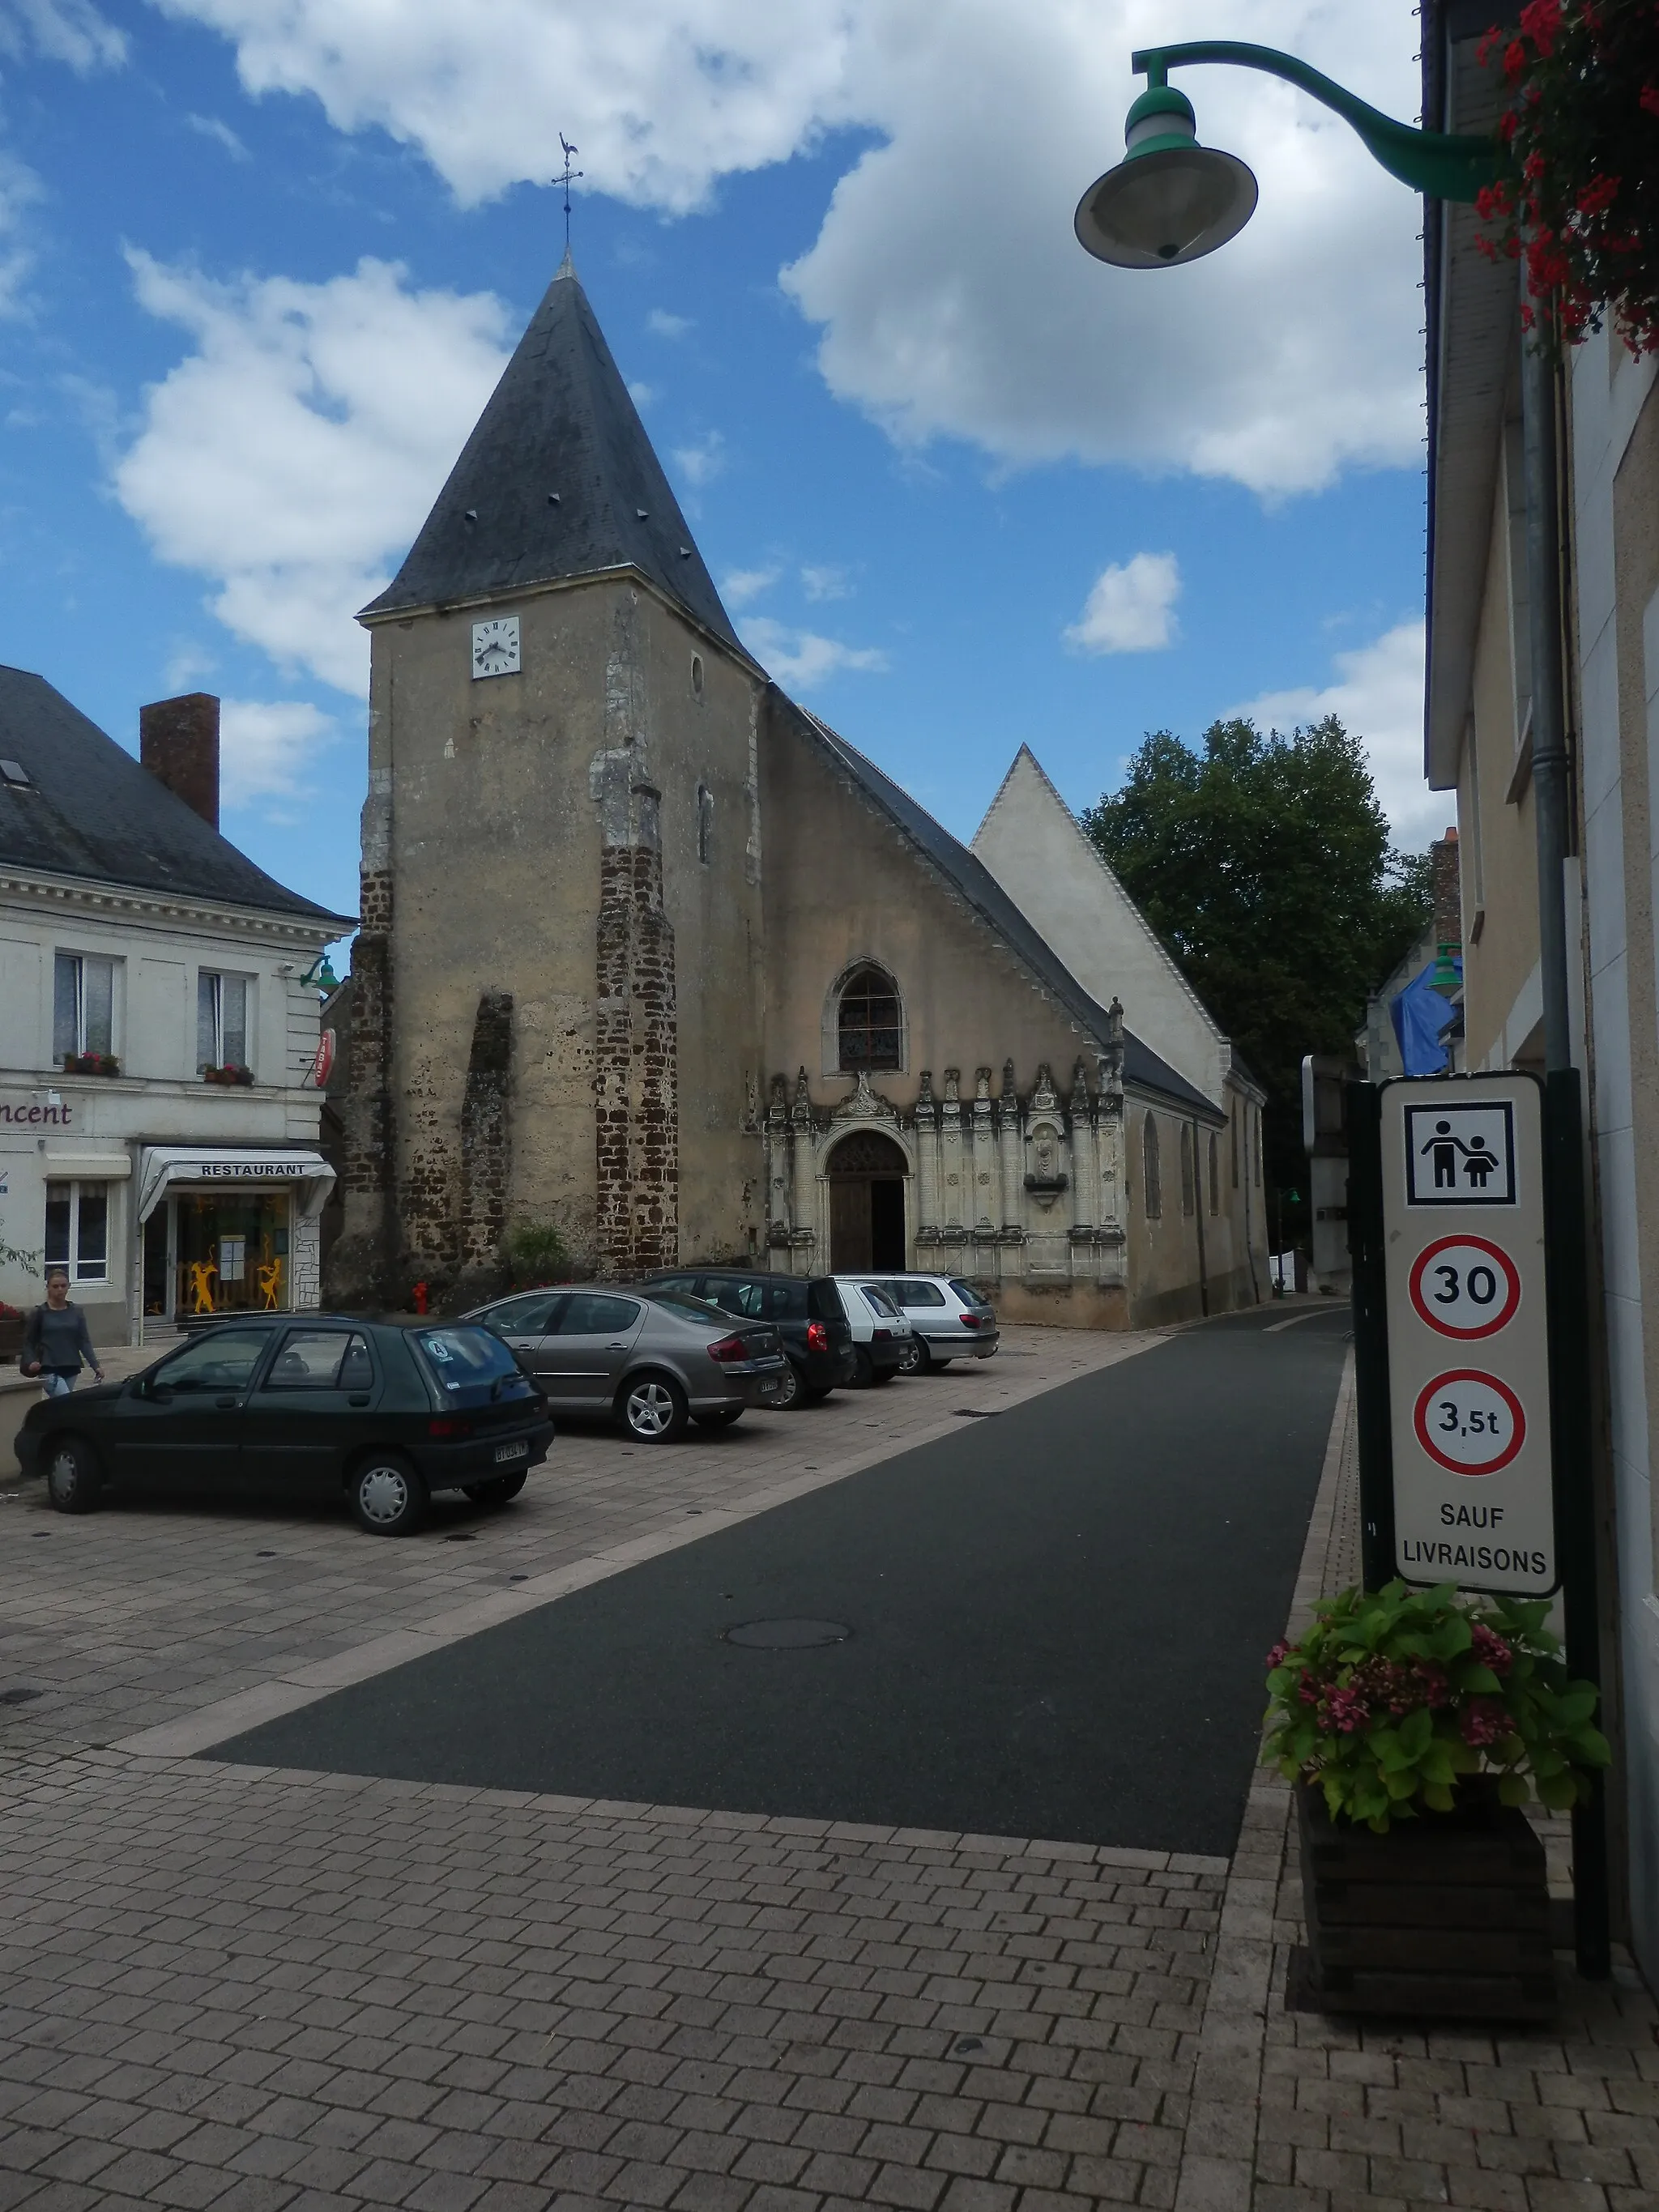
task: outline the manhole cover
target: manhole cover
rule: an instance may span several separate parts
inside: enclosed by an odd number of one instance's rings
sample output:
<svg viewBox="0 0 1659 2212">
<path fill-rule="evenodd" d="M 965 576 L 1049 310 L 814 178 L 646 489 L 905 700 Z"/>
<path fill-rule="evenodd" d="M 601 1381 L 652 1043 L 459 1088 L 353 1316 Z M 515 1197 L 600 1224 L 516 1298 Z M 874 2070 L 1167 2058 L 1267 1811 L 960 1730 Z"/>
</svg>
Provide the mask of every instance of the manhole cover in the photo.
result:
<svg viewBox="0 0 1659 2212">
<path fill-rule="evenodd" d="M 43 1693 L 40 1689 L 27 1686 L 15 1686 L 0 1692 L 0 1705 L 16 1706 L 38 1699 Z"/>
<path fill-rule="evenodd" d="M 847 1626 L 832 1621 L 806 1619 L 775 1619 L 742 1623 L 724 1632 L 725 1640 L 742 1646 L 767 1649 L 793 1649 L 836 1644 L 849 1640 L 852 1632 Z"/>
</svg>

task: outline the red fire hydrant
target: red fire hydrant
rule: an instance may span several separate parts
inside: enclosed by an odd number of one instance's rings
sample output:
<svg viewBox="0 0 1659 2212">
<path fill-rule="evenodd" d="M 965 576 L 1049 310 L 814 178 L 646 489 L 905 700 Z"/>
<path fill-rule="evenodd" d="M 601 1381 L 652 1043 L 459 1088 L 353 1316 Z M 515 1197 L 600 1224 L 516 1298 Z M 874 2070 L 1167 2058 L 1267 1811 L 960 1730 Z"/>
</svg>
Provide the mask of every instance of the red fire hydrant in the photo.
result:
<svg viewBox="0 0 1659 2212">
<path fill-rule="evenodd" d="M 428 1286 L 423 1279 L 413 1285 L 412 1294 L 415 1310 L 418 1316 L 425 1316 L 428 1312 Z"/>
</svg>

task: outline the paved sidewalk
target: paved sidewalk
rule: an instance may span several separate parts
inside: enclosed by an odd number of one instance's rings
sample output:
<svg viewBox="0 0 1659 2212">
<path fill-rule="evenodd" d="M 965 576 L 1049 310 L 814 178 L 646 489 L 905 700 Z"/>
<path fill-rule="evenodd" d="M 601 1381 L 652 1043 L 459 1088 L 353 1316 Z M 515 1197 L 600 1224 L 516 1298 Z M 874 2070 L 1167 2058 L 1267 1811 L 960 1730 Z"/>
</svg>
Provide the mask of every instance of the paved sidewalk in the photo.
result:
<svg viewBox="0 0 1659 2212">
<path fill-rule="evenodd" d="M 180 1516 L 50 1523 L 90 1540 L 64 1553 L 25 1533 L 47 1522 L 25 1502 L 0 1528 L 12 1620 L 40 1604 L 29 1636 L 56 1639 L 64 1689 L 11 1713 L 0 1771 L 0 1862 L 13 1870 L 0 1914 L 0 2208 L 218 2207 L 285 2212 L 394 2205 L 429 2212 L 638 2206 L 684 2212 L 823 2212 L 856 2203 L 934 2212 L 1054 2212 L 1085 2202 L 1214 2212 L 1374 2212 L 1443 2202 L 1518 2212 L 1631 2212 L 1659 2203 L 1659 2071 L 1652 2006 L 1632 1977 L 1570 1996 L 1555 2030 L 1505 2036 L 1350 2031 L 1282 2009 L 1285 1954 L 1300 1929 L 1283 1850 L 1288 1791 L 1263 1776 L 1233 1863 L 1012 1838 L 884 1830 L 265 1770 L 113 1748 L 149 1727 L 204 1728 L 228 1683 L 289 1672 L 325 1620 L 364 1651 L 388 1625 L 501 1594 L 512 1552 L 504 1520 L 470 1546 L 360 1544 L 336 1522 L 191 1516 L 202 1550 L 181 1559 L 158 1532 Z M 597 1445 L 590 1497 L 539 1505 L 522 1555 L 544 1571 L 589 1528 L 620 1553 L 634 1513 L 666 1541 L 692 1509 L 740 1510 L 780 1480 L 776 1468 L 703 1476 L 672 1496 L 637 1494 L 675 1455 L 607 1473 Z M 1343 1401 L 1297 1594 L 1310 1602 L 1352 1543 L 1352 1435 Z M 878 1452 L 853 1427 L 901 1408 L 849 1397 L 841 1426 L 814 1428 L 815 1477 Z M 952 1374 L 919 1416 L 937 1434 L 975 1388 L 1015 1388 L 1007 1373 Z M 234 1660 L 252 1601 L 270 1643 Z M 163 1663 L 172 1636 L 192 1652 L 179 1680 Z M 267 1547 L 297 1576 L 265 1585 Z"/>
</svg>

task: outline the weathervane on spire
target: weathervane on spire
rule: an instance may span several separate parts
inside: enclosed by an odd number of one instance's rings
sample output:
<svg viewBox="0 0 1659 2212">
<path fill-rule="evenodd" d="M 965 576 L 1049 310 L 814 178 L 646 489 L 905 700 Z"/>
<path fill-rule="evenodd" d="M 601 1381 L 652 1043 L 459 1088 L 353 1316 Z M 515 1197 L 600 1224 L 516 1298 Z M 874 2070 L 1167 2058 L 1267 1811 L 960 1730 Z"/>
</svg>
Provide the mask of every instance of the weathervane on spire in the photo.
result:
<svg viewBox="0 0 1659 2212">
<path fill-rule="evenodd" d="M 579 152 L 579 148 L 567 141 L 561 131 L 558 136 L 564 157 L 564 166 L 562 173 L 550 181 L 563 185 L 563 209 L 565 235 L 565 255 L 568 261 L 570 256 L 570 235 L 572 205 L 570 197 L 570 184 L 585 173 L 571 167 L 572 157 Z"/>
</svg>

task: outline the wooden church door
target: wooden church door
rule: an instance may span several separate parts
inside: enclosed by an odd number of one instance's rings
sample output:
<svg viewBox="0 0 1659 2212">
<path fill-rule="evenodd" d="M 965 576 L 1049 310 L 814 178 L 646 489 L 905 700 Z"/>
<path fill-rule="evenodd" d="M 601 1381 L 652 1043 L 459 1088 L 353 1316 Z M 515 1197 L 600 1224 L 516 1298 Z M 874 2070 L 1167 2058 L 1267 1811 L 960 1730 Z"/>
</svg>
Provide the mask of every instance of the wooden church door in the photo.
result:
<svg viewBox="0 0 1659 2212">
<path fill-rule="evenodd" d="M 877 1131 L 861 1130 L 840 1141 L 830 1157 L 829 1170 L 830 1203 L 830 1267 L 836 1273 L 898 1270 L 905 1267 L 904 1180 L 908 1169 L 902 1149 L 890 1139 Z"/>
</svg>

